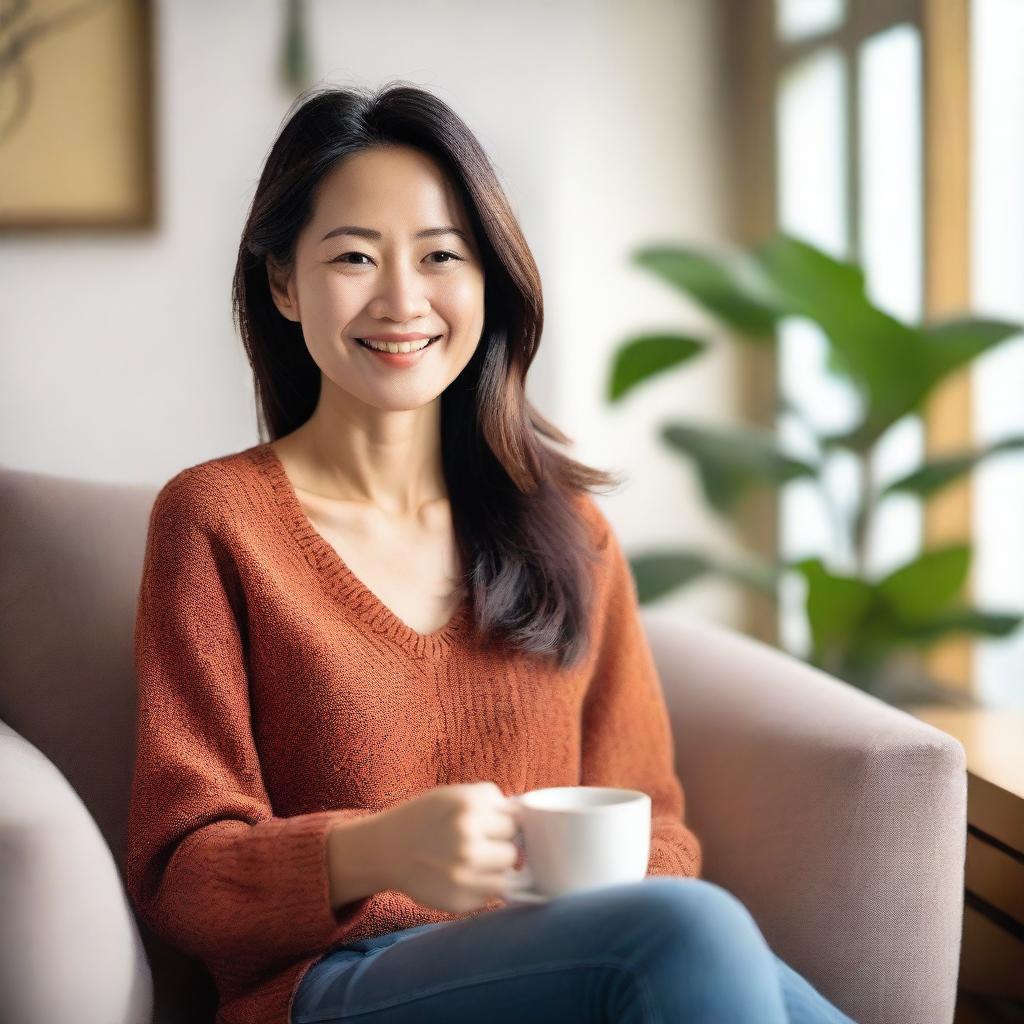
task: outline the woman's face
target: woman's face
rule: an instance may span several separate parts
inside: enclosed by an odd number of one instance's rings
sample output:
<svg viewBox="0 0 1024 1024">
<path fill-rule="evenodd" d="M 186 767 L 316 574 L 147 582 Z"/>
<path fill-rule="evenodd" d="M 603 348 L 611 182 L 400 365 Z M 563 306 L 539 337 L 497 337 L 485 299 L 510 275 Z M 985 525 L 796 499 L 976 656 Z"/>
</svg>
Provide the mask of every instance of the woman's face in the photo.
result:
<svg viewBox="0 0 1024 1024">
<path fill-rule="evenodd" d="M 484 318 L 484 273 L 472 231 L 459 197 L 431 158 L 410 147 L 387 146 L 364 151 L 343 159 L 319 184 L 313 217 L 298 239 L 293 270 L 287 278 L 274 267 L 268 267 L 274 301 L 282 315 L 301 324 L 305 345 L 324 375 L 321 400 L 332 386 L 367 406 L 389 410 L 415 410 L 437 399 L 468 363 L 480 341 Z M 408 333 L 441 337 L 419 353 L 382 358 L 355 339 Z"/>
</svg>

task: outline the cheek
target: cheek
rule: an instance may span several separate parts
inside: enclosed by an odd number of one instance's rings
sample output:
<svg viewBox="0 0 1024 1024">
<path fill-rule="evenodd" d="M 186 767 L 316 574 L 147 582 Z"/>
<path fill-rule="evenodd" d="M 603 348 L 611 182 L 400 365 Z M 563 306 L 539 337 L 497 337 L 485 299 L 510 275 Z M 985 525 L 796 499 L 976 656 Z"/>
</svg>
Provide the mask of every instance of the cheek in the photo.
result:
<svg viewBox="0 0 1024 1024">
<path fill-rule="evenodd" d="M 322 316 L 325 320 L 329 319 L 336 325 L 344 326 L 360 315 L 369 299 L 368 293 L 355 282 L 345 280 L 340 277 L 322 296 Z"/>
<path fill-rule="evenodd" d="M 314 295 L 309 295 L 311 301 L 303 303 L 302 331 L 310 354 L 319 367 L 330 376 L 336 377 L 338 371 L 351 361 L 354 355 L 345 337 L 347 327 L 358 314 L 349 289 L 335 287 L 321 290 Z"/>
<path fill-rule="evenodd" d="M 440 299 L 456 314 L 463 320 L 482 314 L 484 289 L 481 275 L 465 274 L 448 281 Z"/>
<path fill-rule="evenodd" d="M 305 286 L 300 293 L 300 302 L 303 326 L 319 334 L 330 329 L 331 323 L 336 322 L 340 312 L 344 307 L 344 298 L 341 289 L 319 282 L 313 282 Z"/>
</svg>

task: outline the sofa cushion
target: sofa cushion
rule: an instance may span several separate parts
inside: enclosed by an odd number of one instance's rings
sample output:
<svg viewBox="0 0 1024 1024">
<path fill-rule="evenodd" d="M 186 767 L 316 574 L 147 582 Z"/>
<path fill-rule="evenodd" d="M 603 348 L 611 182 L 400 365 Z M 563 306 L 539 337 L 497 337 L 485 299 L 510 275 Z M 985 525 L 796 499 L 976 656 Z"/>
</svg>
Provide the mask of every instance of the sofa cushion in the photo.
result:
<svg viewBox="0 0 1024 1024">
<path fill-rule="evenodd" d="M 51 1024 L 55 1021 L 74 1021 L 78 1024 L 151 1024 L 153 995 L 151 975 L 141 938 L 109 847 L 79 797 L 59 771 L 39 750 L 0 720 L 0 860 L 0 905 L 5 909 L 0 930 L 0 1020 L 31 1024 Z"/>
</svg>

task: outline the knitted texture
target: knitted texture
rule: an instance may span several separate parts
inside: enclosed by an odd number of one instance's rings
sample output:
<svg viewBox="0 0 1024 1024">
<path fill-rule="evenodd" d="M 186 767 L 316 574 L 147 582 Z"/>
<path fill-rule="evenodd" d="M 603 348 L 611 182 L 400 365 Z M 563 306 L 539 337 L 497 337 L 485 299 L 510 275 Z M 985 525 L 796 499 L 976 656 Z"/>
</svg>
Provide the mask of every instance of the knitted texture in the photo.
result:
<svg viewBox="0 0 1024 1024">
<path fill-rule="evenodd" d="M 422 924 L 468 918 L 506 905 L 498 898 L 475 910 L 456 914 L 425 907 L 399 891 L 385 890 L 333 910 L 329 898 L 325 839 L 336 824 L 382 811 L 437 786 L 490 780 L 508 796 L 547 786 L 596 785 L 641 789 L 652 798 L 652 838 L 648 874 L 700 877 L 702 846 L 683 822 L 684 794 L 674 770 L 673 737 L 653 659 L 640 621 L 634 579 L 617 538 L 593 499 L 584 494 L 579 505 L 601 554 L 592 571 L 594 641 L 588 655 L 572 669 L 479 642 L 468 596 L 446 626 L 421 635 L 398 618 L 349 568 L 307 517 L 273 448 L 262 444 L 185 469 L 162 487 L 151 510 L 135 629 L 138 716 L 125 865 L 127 890 L 138 913 L 157 933 L 206 964 L 219 990 L 218 1024 L 289 1024 L 292 999 L 305 971 L 328 951 L 350 942 Z"/>
</svg>

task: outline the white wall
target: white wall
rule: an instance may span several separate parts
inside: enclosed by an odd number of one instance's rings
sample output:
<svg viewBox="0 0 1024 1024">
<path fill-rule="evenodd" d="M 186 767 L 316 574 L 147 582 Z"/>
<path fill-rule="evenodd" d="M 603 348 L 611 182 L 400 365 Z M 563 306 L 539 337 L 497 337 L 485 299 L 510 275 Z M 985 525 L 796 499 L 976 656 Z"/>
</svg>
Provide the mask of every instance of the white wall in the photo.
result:
<svg viewBox="0 0 1024 1024">
<path fill-rule="evenodd" d="M 316 82 L 379 85 L 398 77 L 430 89 L 454 106 L 474 129 L 499 170 L 541 269 L 545 287 L 546 333 L 529 384 L 533 401 L 577 442 L 576 455 L 602 467 L 628 470 L 630 485 L 602 502 L 629 551 L 651 544 L 729 545 L 726 533 L 706 510 L 689 468 L 659 448 L 656 424 L 674 415 L 721 421 L 734 418 L 733 355 L 722 345 L 710 356 L 611 409 L 602 398 L 612 350 L 628 333 L 658 327 L 711 331 L 712 322 L 626 259 L 631 247 L 659 240 L 716 245 L 725 232 L 724 155 L 713 0 L 526 0 L 514 4 L 456 0 L 426 4 L 395 0 L 362 5 L 310 0 L 308 24 Z M 144 235 L 11 236 L 0 238 L 2 365 L 0 376 L 0 462 L 18 468 L 96 479 L 161 483 L 183 467 L 257 442 L 250 372 L 231 322 L 230 283 L 239 235 L 262 163 L 292 98 L 276 84 L 283 4 L 266 0 L 163 0 L 156 3 L 156 79 L 159 229 Z M 724 622 L 738 618 L 737 594 L 710 580 L 669 599 Z"/>
</svg>

